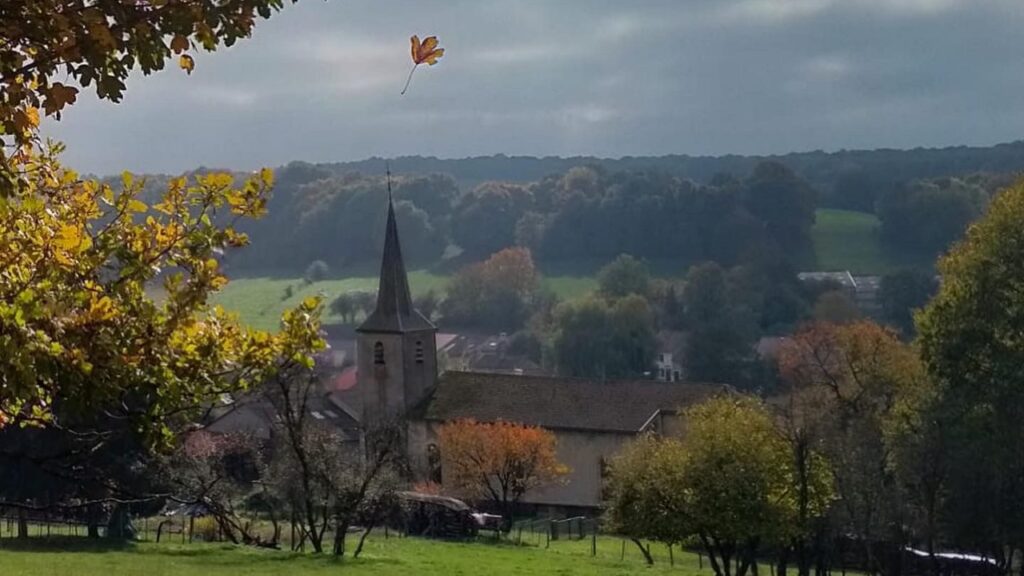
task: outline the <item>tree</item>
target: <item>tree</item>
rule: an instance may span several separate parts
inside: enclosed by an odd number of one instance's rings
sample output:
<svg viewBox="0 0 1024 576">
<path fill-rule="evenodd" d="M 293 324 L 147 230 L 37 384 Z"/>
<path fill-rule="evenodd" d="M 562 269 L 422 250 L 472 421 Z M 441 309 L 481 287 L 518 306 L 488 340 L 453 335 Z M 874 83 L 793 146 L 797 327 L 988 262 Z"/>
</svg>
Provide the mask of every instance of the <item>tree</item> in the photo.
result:
<svg viewBox="0 0 1024 576">
<path fill-rule="evenodd" d="M 814 317 L 816 321 L 838 324 L 845 324 L 853 322 L 860 318 L 861 314 L 856 305 L 843 290 L 828 290 L 819 295 L 814 305 Z"/>
<path fill-rule="evenodd" d="M 59 165 L 53 152 L 23 155 L 16 165 L 25 180 L 17 195 L 6 199 L 0 211 L 0 378 L 5 384 L 0 392 L 0 424 L 46 424 L 68 427 L 73 424 L 95 430 L 110 422 L 91 417 L 100 413 L 131 420 L 152 442 L 165 438 L 172 425 L 219 394 L 243 388 L 275 371 L 281 357 L 306 360 L 324 344 L 316 334 L 316 299 L 305 302 L 286 318 L 287 329 L 275 336 L 241 327 L 234 316 L 208 304 L 209 296 L 227 284 L 216 255 L 246 244 L 247 238 L 231 225 L 240 218 L 261 216 L 273 175 L 266 169 L 237 188 L 231 175 L 215 174 L 173 179 L 162 197 L 149 205 L 140 199 L 141 183 L 125 173 L 120 191 L 96 182 L 84 181 Z M 146 287 L 162 279 L 163 296 L 152 297 Z"/>
<path fill-rule="evenodd" d="M 343 322 L 348 323 L 354 323 L 356 315 L 360 308 L 357 298 L 353 292 L 344 292 L 336 297 L 330 304 L 331 311 L 341 317 Z"/>
<path fill-rule="evenodd" d="M 465 326 L 479 326 L 506 331 L 513 331 L 521 327 L 530 314 L 539 290 L 540 276 L 535 267 L 529 250 L 522 248 L 508 248 L 493 255 L 484 262 L 470 265 L 454 275 L 449 284 L 446 297 L 440 306 L 442 314 L 447 322 Z"/>
<path fill-rule="evenodd" d="M 967 181 L 956 178 L 941 178 L 932 180 L 920 180 L 902 184 L 878 200 L 877 214 L 882 222 L 882 239 L 911 253 L 933 255 L 945 251 L 949 245 L 961 236 L 969 224 L 980 215 L 988 199 L 988 194 L 981 183 Z"/>
<path fill-rule="evenodd" d="M 829 203 L 832 207 L 863 212 L 873 214 L 875 210 L 875 201 L 879 195 L 880 183 L 872 179 L 867 171 L 857 166 L 852 168 L 844 170 L 838 174 Z"/>
<path fill-rule="evenodd" d="M 375 310 L 377 301 L 377 291 L 356 291 L 350 293 L 358 311 L 361 311 L 365 316 L 369 316 Z"/>
<path fill-rule="evenodd" d="M 627 254 L 621 254 L 613 261 L 601 268 L 597 277 L 600 295 L 610 299 L 622 298 L 631 294 L 636 294 L 645 297 L 649 295 L 651 282 L 650 274 L 646 264 Z"/>
<path fill-rule="evenodd" d="M 556 449 L 557 440 L 554 434 L 542 428 L 504 421 L 485 423 L 467 419 L 444 424 L 438 431 L 445 488 L 477 499 L 489 501 L 505 518 L 506 528 L 510 526 L 518 502 L 527 491 L 555 482 L 568 473 L 568 469 L 557 460 Z"/>
<path fill-rule="evenodd" d="M 428 319 L 432 318 L 438 309 L 440 300 L 436 293 L 432 288 L 426 292 L 414 298 L 414 307 Z"/>
<path fill-rule="evenodd" d="M 729 383 L 742 386 L 750 383 L 754 357 L 754 343 L 758 335 L 756 323 L 750 310 L 734 303 L 724 270 L 716 263 L 706 263 L 692 267 L 688 273 L 682 299 L 689 336 L 686 343 L 686 364 L 689 377 L 697 380 Z"/>
<path fill-rule="evenodd" d="M 333 554 L 343 556 L 348 528 L 357 522 L 367 528 L 353 555 L 360 553 L 366 535 L 381 518 L 393 499 L 394 493 L 406 469 L 403 437 L 399 423 L 387 420 L 364 426 L 361 438 L 351 438 L 328 423 L 311 418 L 311 403 L 319 396 L 322 385 L 315 372 L 303 366 L 295 366 L 265 383 L 261 394 L 272 409 L 275 421 L 273 455 L 268 480 L 280 498 L 291 506 L 293 522 L 299 528 L 302 543 L 308 541 L 316 553 L 323 552 L 326 532 L 334 528 Z"/>
<path fill-rule="evenodd" d="M 902 489 L 892 467 L 893 439 L 890 432 L 913 416 L 930 390 L 924 368 L 914 349 L 900 341 L 893 331 L 870 322 L 861 321 L 844 325 L 822 323 L 806 326 L 794 336 L 778 357 L 780 374 L 800 406 L 800 419 L 806 424 L 813 422 L 815 435 L 819 436 L 823 451 L 831 466 L 841 504 L 834 518 L 836 532 L 855 535 L 865 544 L 865 555 L 870 569 L 892 568 L 881 565 L 870 542 L 903 542 L 905 535 L 901 532 L 905 524 Z"/>
<path fill-rule="evenodd" d="M 709 262 L 694 266 L 688 271 L 683 292 L 683 303 L 687 325 L 693 325 L 710 324 L 722 317 L 728 305 L 727 296 L 728 296 L 725 272 L 717 263 Z"/>
<path fill-rule="evenodd" d="M 161 459 L 159 472 L 168 482 L 175 498 L 183 504 L 202 508 L 215 521 L 221 534 L 234 544 L 263 544 L 261 537 L 241 515 L 240 508 L 246 498 L 259 491 L 257 487 L 263 456 L 251 438 L 240 435 L 218 435 L 202 430 L 188 432 L 173 453 Z M 268 545 L 275 546 L 280 535 L 276 529 Z"/>
<path fill-rule="evenodd" d="M 444 221 L 450 216 L 459 193 L 458 185 L 450 176 L 439 174 L 427 174 L 429 175 L 403 178 L 396 183 L 395 190 L 395 199 L 402 201 L 408 201 L 427 214 L 431 222 L 436 224 Z"/>
<path fill-rule="evenodd" d="M 951 429 L 952 495 L 946 507 L 951 520 L 962 527 L 958 535 L 986 549 L 1006 567 L 1011 563 L 1003 550 L 1017 548 L 1024 537 L 1019 511 L 1024 507 L 1024 431 L 1020 424 L 1024 408 L 1024 389 L 1020 385 L 1024 372 L 1024 339 L 1019 328 L 1024 324 L 1024 295 L 1020 289 L 1024 278 L 1024 227 L 1024 182 L 1019 181 L 995 196 L 985 217 L 968 229 L 966 238 L 938 263 L 942 281 L 938 294 L 916 317 L 921 353 L 929 371 L 939 384 L 942 422 Z"/>
<path fill-rule="evenodd" d="M 891 274 L 883 276 L 880 283 L 878 298 L 882 307 L 884 319 L 908 337 L 914 334 L 913 314 L 914 310 L 921 308 L 928 302 L 938 289 L 938 283 L 933 275 L 925 272 L 913 269 L 903 269 Z"/>
<path fill-rule="evenodd" d="M 223 44 L 229 46 L 251 34 L 257 18 L 266 18 L 284 6 L 284 0 L 246 0 L 228 3 L 212 3 L 201 0 L 122 2 L 94 2 L 87 0 L 10 0 L 4 2 L 0 17 L 0 91 L 5 95 L 0 107 L 0 134 L 5 134 L 4 144 L 29 142 L 41 108 L 49 115 L 58 117 L 66 106 L 76 101 L 78 89 L 65 83 L 69 79 L 84 87 L 94 85 L 98 98 L 119 102 L 131 70 L 141 70 L 145 75 L 162 69 L 169 58 L 179 55 L 179 66 L 190 72 L 194 66 L 193 53 L 200 47 L 210 52 Z M 5 161 L 6 150 L 0 149 L 0 196 L 10 195 L 17 186 L 18 172 Z"/>
<path fill-rule="evenodd" d="M 606 511 L 607 529 L 613 533 L 626 536 L 637 545 L 648 564 L 653 564 L 653 559 L 641 540 L 646 538 L 671 545 L 680 543 L 691 534 L 686 499 L 685 484 L 686 453 L 682 443 L 673 439 L 659 439 L 649 433 L 630 443 L 611 463 L 607 488 Z"/>
<path fill-rule="evenodd" d="M 793 555 L 800 576 L 809 576 L 813 563 L 821 564 L 828 548 L 826 541 L 828 535 L 826 514 L 834 492 L 834 479 L 831 464 L 825 459 L 827 432 L 834 414 L 822 408 L 817 394 L 799 386 L 790 386 L 785 388 L 779 402 L 779 415 L 777 427 L 789 450 L 793 473 L 792 480 L 795 508 L 794 529 L 788 541 L 779 543 L 778 572 L 781 576 L 785 575 L 787 565 Z"/>
<path fill-rule="evenodd" d="M 484 257 L 514 245 L 516 240 L 516 225 L 529 207 L 532 201 L 528 190 L 520 185 L 492 182 L 479 185 L 472 193 L 462 196 L 453 216 L 452 229 L 453 240 L 469 255 Z"/>
<path fill-rule="evenodd" d="M 758 401 L 749 398 L 719 397 L 686 410 L 687 431 L 684 444 L 687 453 L 682 482 L 690 526 L 708 552 L 716 576 L 744 576 L 754 563 L 758 549 L 763 545 L 787 541 L 797 528 L 797 508 L 791 484 L 793 469 L 790 451 L 775 427 L 771 415 Z M 827 507 L 828 491 L 815 495 L 815 506 L 820 513 Z M 816 479 L 814 485 L 827 486 L 828 480 Z"/>
<path fill-rule="evenodd" d="M 643 297 L 633 294 L 609 304 L 601 299 L 590 297 L 579 301 L 563 303 L 555 309 L 553 324 L 553 348 L 559 372 L 566 375 L 595 378 L 639 377 L 652 368 L 655 350 L 654 317 L 649 305 Z"/>
<path fill-rule="evenodd" d="M 752 214 L 763 222 L 768 232 L 785 251 L 806 251 L 810 245 L 810 228 L 814 224 L 817 193 L 811 185 L 785 165 L 772 161 L 765 161 L 758 164 L 749 178 L 744 182 L 743 203 Z"/>
<path fill-rule="evenodd" d="M 304 282 L 307 284 L 312 284 L 325 280 L 328 274 L 329 269 L 326 263 L 321 260 L 315 260 L 309 264 L 304 275 Z"/>
</svg>

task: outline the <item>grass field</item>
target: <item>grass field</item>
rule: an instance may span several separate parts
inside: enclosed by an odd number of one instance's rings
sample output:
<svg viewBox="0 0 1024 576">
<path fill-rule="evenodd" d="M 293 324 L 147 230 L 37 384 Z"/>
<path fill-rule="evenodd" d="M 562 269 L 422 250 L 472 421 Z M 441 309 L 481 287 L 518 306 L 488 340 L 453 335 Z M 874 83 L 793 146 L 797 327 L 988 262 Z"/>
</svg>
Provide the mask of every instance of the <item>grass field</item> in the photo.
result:
<svg viewBox="0 0 1024 576">
<path fill-rule="evenodd" d="M 541 546 L 478 542 L 462 543 L 431 541 L 412 538 L 385 538 L 374 536 L 359 559 L 337 559 L 306 554 L 208 544 L 161 544 L 147 543 L 112 545 L 75 538 L 49 540 L 31 539 L 24 543 L 8 539 L 0 540 L 0 568 L 5 576 L 254 576 L 286 574 L 297 576 L 339 574 L 358 576 L 403 575 L 430 576 L 466 575 L 509 576 L 515 575 L 604 576 L 628 574 L 672 574 L 684 576 L 710 575 L 710 568 L 699 569 L 697 555 L 675 551 L 675 565 L 670 567 L 667 549 L 662 545 L 651 546 L 657 562 L 650 569 L 645 565 L 635 545 L 627 542 L 623 559 L 621 539 L 599 537 L 597 556 L 590 556 L 590 541 L 554 542 L 546 549 L 542 540 Z"/>
<path fill-rule="evenodd" d="M 838 210 L 819 210 L 812 233 L 816 263 L 800 266 L 805 269 L 830 270 L 849 270 L 856 274 L 883 274 L 901 266 L 929 264 L 892 256 L 884 247 L 878 233 L 880 223 L 874 215 L 858 212 Z M 273 330 L 277 328 L 281 313 L 308 296 L 321 294 L 328 302 L 345 291 L 374 291 L 378 285 L 375 274 L 362 272 L 358 275 L 342 279 L 331 279 L 307 285 L 299 278 L 250 277 L 233 279 L 222 293 L 215 296 L 215 302 L 240 315 L 244 321 L 258 328 Z M 582 262 L 574 264 L 558 264 L 545 271 L 543 284 L 564 300 L 577 299 L 596 288 L 596 271 L 601 267 L 601 262 Z M 409 274 L 409 282 L 415 296 L 431 290 L 443 295 L 449 277 L 417 269 Z M 683 264 L 667 261 L 651 262 L 653 273 L 663 277 L 681 277 L 686 273 Z M 337 322 L 339 318 L 328 315 L 324 321 Z M 293 294 L 285 299 L 286 289 L 290 286 Z"/>
<path fill-rule="evenodd" d="M 894 254 L 883 245 L 880 236 L 880 221 L 874 215 L 861 212 L 838 210 L 818 210 L 816 214 L 816 222 L 812 232 L 816 261 L 815 269 L 828 271 L 839 270 L 849 270 L 855 274 L 884 274 L 901 267 L 927 267 L 932 263 L 910 256 Z"/>
<path fill-rule="evenodd" d="M 278 327 L 281 313 L 285 310 L 294 307 L 307 296 L 321 295 L 327 303 L 340 294 L 351 291 L 376 291 L 378 281 L 377 277 L 368 275 L 341 279 L 330 279 L 306 285 L 301 278 L 270 278 L 264 277 L 232 279 L 228 286 L 214 298 L 214 303 L 222 305 L 225 309 L 238 313 L 245 322 L 259 329 L 274 330 Z M 570 299 L 582 296 L 596 287 L 596 280 L 592 277 L 562 276 L 544 277 L 544 285 L 552 290 L 563 299 Z M 439 295 L 443 295 L 449 277 L 418 270 L 409 273 L 410 288 L 414 296 L 433 290 Z M 339 322 L 340 318 L 330 315 L 328 310 L 325 322 Z M 286 291 L 290 285 L 293 294 L 285 299 Z"/>
</svg>

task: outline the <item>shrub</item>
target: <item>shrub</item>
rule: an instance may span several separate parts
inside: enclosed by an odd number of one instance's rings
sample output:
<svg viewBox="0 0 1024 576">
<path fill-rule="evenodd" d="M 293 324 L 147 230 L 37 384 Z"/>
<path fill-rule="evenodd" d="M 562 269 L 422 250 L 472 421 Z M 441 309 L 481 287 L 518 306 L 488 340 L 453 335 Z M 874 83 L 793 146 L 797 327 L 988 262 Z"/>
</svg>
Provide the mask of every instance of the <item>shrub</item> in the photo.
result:
<svg viewBox="0 0 1024 576">
<path fill-rule="evenodd" d="M 321 260 L 315 260 L 309 264 L 304 275 L 304 279 L 307 284 L 312 284 L 323 280 L 328 276 L 329 269 L 326 263 Z"/>
<path fill-rule="evenodd" d="M 192 528 L 192 537 L 206 542 L 213 542 L 219 540 L 220 533 L 220 529 L 214 518 L 210 517 L 201 517 L 195 519 Z"/>
</svg>

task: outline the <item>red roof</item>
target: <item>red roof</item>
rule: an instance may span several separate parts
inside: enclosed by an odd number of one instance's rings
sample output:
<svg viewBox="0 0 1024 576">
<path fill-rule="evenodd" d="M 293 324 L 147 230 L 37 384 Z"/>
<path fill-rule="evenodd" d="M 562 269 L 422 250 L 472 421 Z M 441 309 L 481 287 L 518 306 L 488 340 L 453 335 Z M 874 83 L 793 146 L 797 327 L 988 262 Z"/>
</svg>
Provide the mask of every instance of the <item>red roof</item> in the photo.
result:
<svg viewBox="0 0 1024 576">
<path fill-rule="evenodd" d="M 340 373 L 333 377 L 328 386 L 328 391 L 334 392 L 338 392 L 351 389 L 356 385 L 358 381 L 357 368 L 353 366 L 345 369 Z"/>
</svg>

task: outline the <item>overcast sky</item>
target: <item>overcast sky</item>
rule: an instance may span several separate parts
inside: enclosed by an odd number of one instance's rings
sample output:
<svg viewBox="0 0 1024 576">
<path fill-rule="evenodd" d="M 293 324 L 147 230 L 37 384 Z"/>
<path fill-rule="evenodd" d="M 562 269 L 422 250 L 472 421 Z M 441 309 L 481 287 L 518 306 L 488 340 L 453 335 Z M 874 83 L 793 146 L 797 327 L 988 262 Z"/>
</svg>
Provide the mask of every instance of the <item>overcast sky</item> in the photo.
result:
<svg viewBox="0 0 1024 576">
<path fill-rule="evenodd" d="M 988 144 L 1024 138 L 1024 0 L 697 0 L 637 1 L 557 0 L 531 2 L 510 0 L 302 0 L 256 26 L 254 37 L 224 51 L 198 54 L 196 71 L 189 77 L 175 66 L 153 76 L 133 78 L 120 105 L 83 96 L 49 132 L 68 143 L 67 161 L 82 171 L 108 173 L 122 170 L 175 172 L 201 165 L 241 169 L 280 165 L 291 160 L 334 161 L 400 155 L 455 157 L 495 154 L 609 156 L 664 154 L 774 153 L 798 150 Z M 437 34 L 446 53 L 437 66 L 419 68 L 407 96 L 398 95 L 410 67 L 408 36 Z"/>
</svg>

